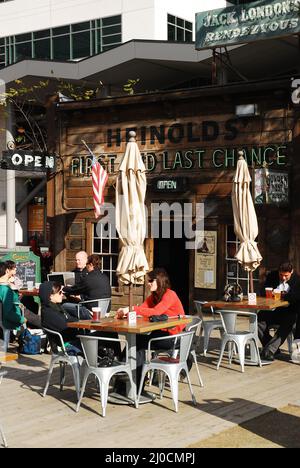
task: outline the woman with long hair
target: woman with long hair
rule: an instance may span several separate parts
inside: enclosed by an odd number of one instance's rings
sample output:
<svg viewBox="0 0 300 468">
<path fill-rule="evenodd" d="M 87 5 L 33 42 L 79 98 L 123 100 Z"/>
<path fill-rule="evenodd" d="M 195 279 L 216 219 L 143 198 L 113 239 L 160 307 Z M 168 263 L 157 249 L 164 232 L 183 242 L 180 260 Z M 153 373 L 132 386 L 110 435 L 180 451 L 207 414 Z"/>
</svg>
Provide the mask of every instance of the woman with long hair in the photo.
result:
<svg viewBox="0 0 300 468">
<path fill-rule="evenodd" d="M 165 314 L 171 317 L 185 316 L 185 313 L 182 304 L 175 291 L 172 291 L 169 277 L 166 271 L 162 268 L 157 268 L 147 274 L 151 294 L 142 305 L 132 307 L 137 314 L 145 317 L 149 317 L 153 315 L 158 315 Z M 142 368 L 145 358 L 145 354 L 150 338 L 158 338 L 181 333 L 186 325 L 176 326 L 176 327 L 157 330 L 148 335 L 137 335 L 137 384 L 139 385 L 141 376 Z M 173 345 L 173 340 L 161 341 L 159 340 L 153 343 L 153 349 L 170 349 Z M 122 308 L 117 311 L 117 317 L 121 319 L 125 317 L 130 309 L 126 308 Z"/>
</svg>

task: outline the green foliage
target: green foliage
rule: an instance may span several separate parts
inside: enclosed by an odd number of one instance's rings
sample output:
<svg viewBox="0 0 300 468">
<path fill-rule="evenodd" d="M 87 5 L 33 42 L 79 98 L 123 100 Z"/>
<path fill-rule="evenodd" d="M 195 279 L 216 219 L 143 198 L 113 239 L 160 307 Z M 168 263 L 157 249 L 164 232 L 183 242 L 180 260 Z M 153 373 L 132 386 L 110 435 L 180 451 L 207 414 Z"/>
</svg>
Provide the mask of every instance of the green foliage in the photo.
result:
<svg viewBox="0 0 300 468">
<path fill-rule="evenodd" d="M 123 87 L 124 92 L 129 93 L 127 94 L 131 95 L 135 94 L 135 88 L 138 83 L 139 83 L 140 79 L 138 78 L 136 79 L 128 79 L 126 84 Z"/>
</svg>

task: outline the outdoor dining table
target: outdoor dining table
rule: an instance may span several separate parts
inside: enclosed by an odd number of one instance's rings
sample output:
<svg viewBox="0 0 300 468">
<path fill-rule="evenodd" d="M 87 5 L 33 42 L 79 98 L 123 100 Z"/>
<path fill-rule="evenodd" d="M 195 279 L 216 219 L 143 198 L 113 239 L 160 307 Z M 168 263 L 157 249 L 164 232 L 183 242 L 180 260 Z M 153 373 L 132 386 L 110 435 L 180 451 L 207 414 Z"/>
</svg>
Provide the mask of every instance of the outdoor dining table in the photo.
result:
<svg viewBox="0 0 300 468">
<path fill-rule="evenodd" d="M 19 294 L 21 294 L 23 296 L 30 296 L 32 297 L 39 296 L 39 289 L 34 288 L 32 289 L 19 289 Z"/>
<path fill-rule="evenodd" d="M 203 307 L 213 307 L 214 309 L 227 310 L 255 312 L 257 313 L 261 310 L 270 311 L 280 307 L 285 308 L 289 306 L 289 302 L 284 300 L 276 300 L 272 298 L 268 298 L 259 296 L 256 299 L 256 303 L 249 303 L 247 298 L 239 302 L 229 302 L 222 300 L 210 301 L 205 303 Z M 250 359 L 245 359 L 245 365 L 257 365 L 257 361 L 255 348 L 253 343 L 251 341 L 250 346 Z M 271 364 L 271 361 L 262 361 L 262 364 L 265 365 Z M 258 336 L 258 331 L 256 330 L 257 338 Z"/>
<path fill-rule="evenodd" d="M 128 393 L 127 398 L 120 395 L 114 394 L 115 398 L 110 396 L 110 401 L 115 403 L 126 404 L 135 400 L 137 394 L 136 377 L 136 334 L 148 334 L 155 330 L 170 328 L 180 325 L 186 325 L 193 321 L 189 318 L 181 317 L 170 318 L 166 321 L 160 322 L 150 322 L 148 318 L 137 317 L 136 324 L 130 324 L 127 319 L 119 319 L 112 317 L 108 317 L 100 320 L 100 322 L 95 322 L 91 320 L 83 320 L 76 322 L 72 322 L 68 323 L 68 327 L 86 330 L 92 330 L 105 332 L 114 332 L 125 335 L 128 342 L 128 359 L 132 371 L 133 381 L 133 386 Z M 140 403 L 143 403 L 143 398 L 141 398 Z M 145 402 L 150 400 L 145 400 Z"/>
</svg>

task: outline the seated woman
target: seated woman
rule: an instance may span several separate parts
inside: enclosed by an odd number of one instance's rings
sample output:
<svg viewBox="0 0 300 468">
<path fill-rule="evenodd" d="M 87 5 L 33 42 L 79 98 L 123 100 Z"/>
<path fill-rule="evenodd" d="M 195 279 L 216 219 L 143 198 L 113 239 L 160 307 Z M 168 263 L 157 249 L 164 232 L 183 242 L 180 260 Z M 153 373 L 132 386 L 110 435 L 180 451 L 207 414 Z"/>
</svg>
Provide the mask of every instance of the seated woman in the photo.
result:
<svg viewBox="0 0 300 468">
<path fill-rule="evenodd" d="M 171 317 L 183 316 L 185 313 L 181 301 L 175 292 L 171 288 L 169 277 L 165 270 L 161 268 L 157 268 L 148 274 L 148 282 L 150 286 L 150 290 L 151 294 L 141 306 L 134 306 L 133 309 L 139 315 L 146 317 L 153 315 L 158 315 L 165 314 Z M 165 337 L 171 335 L 175 335 L 182 332 L 185 327 L 185 324 L 175 327 L 153 331 L 148 335 L 137 335 L 137 385 L 139 385 L 141 377 L 142 367 L 145 360 L 145 352 L 148 346 L 148 343 L 151 338 Z M 161 341 L 159 340 L 153 343 L 153 349 L 164 349 L 168 350 L 172 348 L 174 340 Z M 117 310 L 117 317 L 121 319 L 128 313 L 128 307 Z"/>
<path fill-rule="evenodd" d="M 8 269 L 6 262 L 0 262 L 0 300 L 2 304 L 2 319 L 3 325 L 6 329 L 11 330 L 15 330 L 20 328 L 26 321 L 26 319 L 22 313 L 21 309 L 19 305 L 19 297 L 17 292 L 12 289 L 10 284 L 11 270 Z"/>
<path fill-rule="evenodd" d="M 68 328 L 67 324 L 70 322 L 75 322 L 79 320 L 62 307 L 63 293 L 60 283 L 50 282 L 51 281 L 42 283 L 39 290 L 39 294 L 42 304 L 42 326 L 49 329 L 60 333 L 65 344 L 68 343 L 70 347 L 74 347 L 81 351 L 81 347 L 78 329 Z M 112 338 L 118 338 L 118 334 L 111 332 L 98 332 L 93 334 L 92 336 Z M 108 346 L 113 349 L 115 357 L 119 357 L 121 353 L 119 341 L 118 343 L 112 342 Z M 104 347 L 100 341 L 99 347 Z M 59 345 L 59 341 L 57 339 L 55 343 Z"/>
<path fill-rule="evenodd" d="M 16 263 L 10 260 L 5 262 L 7 270 L 7 276 L 9 284 L 12 290 L 14 290 L 16 301 L 20 303 L 19 307 L 22 309 L 23 314 L 27 320 L 27 324 L 26 324 L 28 328 L 34 328 L 38 329 L 41 328 L 41 320 L 38 314 L 39 310 L 39 306 L 34 300 L 34 298 L 29 296 L 27 297 L 19 293 L 19 290 L 23 283 L 16 275 Z"/>
<path fill-rule="evenodd" d="M 101 259 L 99 255 L 93 254 L 88 257 L 86 267 L 88 274 L 82 277 L 78 283 L 70 287 L 64 287 L 63 292 L 67 295 L 80 295 L 86 300 L 111 298 L 111 288 L 108 277 L 100 271 L 101 265 Z M 80 306 L 80 319 L 91 319 L 91 311 L 92 307 L 97 307 L 97 302 L 91 302 L 84 307 Z M 77 316 L 77 308 L 76 304 L 67 302 L 63 304 L 64 309 L 68 311 L 72 316 Z"/>
</svg>

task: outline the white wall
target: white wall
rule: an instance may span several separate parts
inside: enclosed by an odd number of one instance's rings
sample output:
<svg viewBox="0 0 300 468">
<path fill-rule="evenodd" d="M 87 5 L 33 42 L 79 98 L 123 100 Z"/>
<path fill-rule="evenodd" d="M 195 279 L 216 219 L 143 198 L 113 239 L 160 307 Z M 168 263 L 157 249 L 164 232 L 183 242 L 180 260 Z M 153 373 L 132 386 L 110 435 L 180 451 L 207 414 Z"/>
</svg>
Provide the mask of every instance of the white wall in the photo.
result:
<svg viewBox="0 0 300 468">
<path fill-rule="evenodd" d="M 168 12 L 194 22 L 196 12 L 222 7 L 226 4 L 226 0 L 105 0 L 16 0 L 0 4 L 0 37 L 49 28 L 118 14 L 123 13 L 123 42 L 133 39 L 146 39 L 167 40 L 167 33 L 166 16 Z"/>
</svg>

